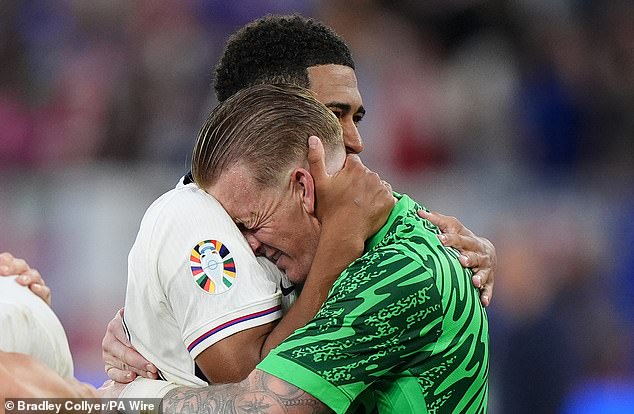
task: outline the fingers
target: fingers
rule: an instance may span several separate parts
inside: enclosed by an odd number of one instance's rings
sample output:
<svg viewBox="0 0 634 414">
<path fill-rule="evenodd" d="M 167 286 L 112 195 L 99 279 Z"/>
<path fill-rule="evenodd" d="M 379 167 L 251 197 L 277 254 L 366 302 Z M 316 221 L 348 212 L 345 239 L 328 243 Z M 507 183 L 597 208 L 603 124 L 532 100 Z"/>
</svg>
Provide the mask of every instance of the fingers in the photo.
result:
<svg viewBox="0 0 634 414">
<path fill-rule="evenodd" d="M 50 288 L 46 286 L 45 282 L 40 273 L 36 269 L 32 269 L 27 267 L 29 269 L 25 271 L 15 280 L 20 284 L 24 286 L 28 286 L 32 292 L 42 299 L 50 306 L 52 297 Z"/>
<path fill-rule="evenodd" d="M 493 297 L 494 283 L 494 279 L 497 266 L 497 258 L 495 246 L 487 238 L 478 238 L 485 247 L 487 261 L 482 265 L 479 266 L 477 273 L 481 279 L 482 286 L 481 290 L 481 301 L 484 307 L 489 306 Z"/>
<path fill-rule="evenodd" d="M 157 368 L 147 361 L 144 366 L 142 362 L 146 360 L 132 348 L 125 348 L 120 358 L 116 358 L 111 355 L 105 356 L 104 354 L 105 366 L 105 372 L 107 373 L 108 377 L 117 382 L 127 383 L 139 376 L 151 379 L 158 379 Z M 142 368 L 133 367 L 132 362 L 137 365 L 141 365 Z"/>
<path fill-rule="evenodd" d="M 13 257 L 9 252 L 0 253 L 0 276 L 19 275 L 16 281 L 23 286 L 27 286 L 38 296 L 50 305 L 51 301 L 51 291 L 46 285 L 40 273 L 35 269 L 30 268 L 25 260 Z"/>
<path fill-rule="evenodd" d="M 473 286 L 480 289 L 480 299 L 483 306 L 487 307 L 490 305 L 493 295 L 494 278 L 493 277 L 494 265 L 488 260 L 484 261 L 480 260 L 482 262 L 489 263 L 489 265 L 481 267 L 477 266 L 471 268 L 474 272 L 472 279 Z M 477 260 L 470 259 L 465 255 L 461 254 L 459 260 L 464 267 L 469 267 L 469 263 L 478 262 Z"/>
<path fill-rule="evenodd" d="M 419 216 L 428 220 L 438 227 L 441 231 L 443 233 L 460 234 L 458 235 L 474 236 L 474 234 L 463 225 L 456 217 L 444 215 L 437 212 L 429 212 L 422 210 L 418 212 Z"/>
<path fill-rule="evenodd" d="M 482 290 L 487 285 L 490 292 L 492 288 L 492 281 L 490 284 L 489 276 L 491 269 L 489 265 L 489 260 L 473 252 L 464 252 L 459 255 L 459 260 L 462 266 L 466 268 L 471 268 L 473 272 L 472 281 L 474 287 Z"/>
<path fill-rule="evenodd" d="M 315 136 L 311 136 L 309 139 L 309 145 L 308 158 L 309 170 L 314 180 L 320 180 L 318 179 L 327 175 L 325 163 L 325 153 L 322 142 L 319 138 Z"/>
<path fill-rule="evenodd" d="M 31 284 L 35 284 L 46 285 L 40 273 L 35 269 L 31 269 L 29 268 L 21 273 L 20 272 L 20 276 L 16 279 L 18 283 L 24 286 L 30 286 Z"/>
<path fill-rule="evenodd" d="M 104 337 L 102 341 L 102 355 L 105 365 L 105 370 L 110 378 L 118 382 L 128 382 L 134 379 L 137 375 L 156 380 L 158 369 L 148 361 L 132 347 L 124 331 L 122 319 L 123 310 L 121 308 L 109 323 Z"/>
<path fill-rule="evenodd" d="M 490 304 L 493 296 L 495 261 L 491 261 L 490 259 L 482 260 L 481 257 L 479 263 L 485 263 L 486 265 L 471 267 L 474 272 L 472 279 L 473 286 L 480 289 L 480 299 L 483 306 L 487 308 Z M 466 256 L 461 254 L 460 258 L 461 264 L 466 267 L 472 262 L 477 262 L 479 261 L 470 259 L 467 261 L 463 260 Z"/>
<path fill-rule="evenodd" d="M 21 259 L 14 259 L 10 265 L 8 266 L 11 270 L 12 274 L 20 275 L 28 271 L 29 267 L 25 260 Z"/>
<path fill-rule="evenodd" d="M 493 285 L 491 284 L 487 284 L 482 287 L 480 291 L 480 300 L 482 304 L 484 307 L 488 307 L 490 304 L 493 293 Z"/>
<path fill-rule="evenodd" d="M 0 254 L 0 267 L 3 266 L 5 266 L 13 260 L 13 256 L 9 253 L 7 252 L 3 252 L 1 253 Z"/>
<path fill-rule="evenodd" d="M 480 290 L 480 299 L 483 306 L 488 307 L 492 298 L 493 290 L 493 275 L 490 261 L 487 256 L 482 256 L 473 252 L 463 251 L 458 258 L 462 266 L 473 270 L 472 283 L 474 287 Z"/>
<path fill-rule="evenodd" d="M 438 235 L 438 238 L 444 246 L 452 247 L 458 250 L 462 253 L 468 252 L 472 252 L 480 254 L 486 254 L 486 246 L 482 243 L 480 239 L 470 236 L 462 235 L 455 233 L 443 233 Z M 467 267 L 474 267 L 471 265 Z"/>
<path fill-rule="evenodd" d="M 442 233 L 437 236 L 443 246 L 452 247 L 458 250 L 461 254 L 460 261 L 463 266 L 469 268 L 488 268 L 493 267 L 494 255 L 494 248 L 491 242 L 484 238 L 478 237 L 474 235 L 462 235 L 455 233 Z M 486 283 L 486 280 L 482 282 Z"/>
<path fill-rule="evenodd" d="M 106 368 L 106 372 L 109 378 L 113 381 L 118 383 L 122 383 L 126 384 L 131 382 L 138 376 L 135 372 L 123 370 L 112 366 Z"/>
<path fill-rule="evenodd" d="M 43 300 L 50 306 L 52 302 L 52 295 L 51 291 L 49 287 L 45 285 L 35 283 L 30 285 L 30 290 Z"/>
<path fill-rule="evenodd" d="M 480 276 L 474 274 L 472 277 L 472 283 L 475 288 L 479 289 L 483 287 L 483 284 Z"/>
<path fill-rule="evenodd" d="M 392 187 L 390 183 L 384 180 L 381 180 L 387 191 L 391 194 L 393 193 L 393 191 Z"/>
<path fill-rule="evenodd" d="M 459 261 L 463 267 L 472 269 L 474 273 L 472 279 L 473 286 L 480 289 L 480 298 L 484 307 L 489 306 L 493 296 L 494 277 L 497 261 L 495 249 L 493 245 L 488 239 L 476 236 L 454 217 L 445 216 L 438 213 L 430 213 L 423 211 L 418 211 L 420 217 L 427 219 L 437 225 L 443 233 L 437 236 L 444 246 L 449 246 L 455 248 L 460 252 Z"/>
<path fill-rule="evenodd" d="M 141 376 L 148 378 L 155 379 L 159 376 L 157 374 L 158 371 L 156 367 L 148 361 L 139 353 L 133 348 L 126 347 L 122 356 L 122 369 L 127 369 Z"/>
<path fill-rule="evenodd" d="M 122 344 L 126 347 L 131 347 L 131 344 L 125 332 L 123 325 L 123 317 L 122 319 L 123 312 L 123 308 L 119 311 L 118 311 L 113 320 L 110 321 L 107 328 L 107 334 L 111 333 L 116 341 Z M 118 350 L 122 352 L 126 349 L 124 348 Z M 121 353 L 117 353 L 114 355 L 121 355 Z"/>
<path fill-rule="evenodd" d="M 29 267 L 25 260 L 16 258 L 11 254 L 7 252 L 0 253 L 0 276 L 19 275 L 29 270 Z"/>
</svg>

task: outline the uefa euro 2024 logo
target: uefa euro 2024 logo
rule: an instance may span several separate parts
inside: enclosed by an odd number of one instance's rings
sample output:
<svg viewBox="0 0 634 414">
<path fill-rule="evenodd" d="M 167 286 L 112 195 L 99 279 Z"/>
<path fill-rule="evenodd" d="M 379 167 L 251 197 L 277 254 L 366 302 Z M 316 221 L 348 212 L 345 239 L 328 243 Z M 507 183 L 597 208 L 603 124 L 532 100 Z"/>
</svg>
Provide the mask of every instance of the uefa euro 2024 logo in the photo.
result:
<svg viewBox="0 0 634 414">
<path fill-rule="evenodd" d="M 227 291 L 232 287 L 235 282 L 236 276 L 236 267 L 232 256 L 228 248 L 221 242 L 214 240 L 206 240 L 199 243 L 192 249 L 190 257 L 190 266 L 192 274 L 197 285 L 205 291 L 211 294 L 219 294 Z"/>
</svg>

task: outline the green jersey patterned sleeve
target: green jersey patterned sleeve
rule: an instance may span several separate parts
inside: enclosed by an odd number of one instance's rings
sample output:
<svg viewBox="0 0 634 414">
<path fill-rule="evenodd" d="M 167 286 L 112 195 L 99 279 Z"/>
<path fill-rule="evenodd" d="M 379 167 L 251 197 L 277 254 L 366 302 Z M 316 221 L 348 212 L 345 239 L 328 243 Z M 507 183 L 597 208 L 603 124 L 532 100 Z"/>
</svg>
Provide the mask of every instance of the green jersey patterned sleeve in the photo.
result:
<svg viewBox="0 0 634 414">
<path fill-rule="evenodd" d="M 385 226 L 367 244 L 364 255 L 348 267 L 336 281 L 324 306 L 307 326 L 297 331 L 267 356 L 258 367 L 308 392 L 337 412 L 368 412 L 391 413 L 414 412 L 486 412 L 488 363 L 488 333 L 485 313 L 480 304 L 477 291 L 471 285 L 470 272 L 459 265 L 456 252 L 442 246 L 436 237 L 437 229 L 415 213 L 421 207 L 405 195 L 399 200 Z"/>
</svg>

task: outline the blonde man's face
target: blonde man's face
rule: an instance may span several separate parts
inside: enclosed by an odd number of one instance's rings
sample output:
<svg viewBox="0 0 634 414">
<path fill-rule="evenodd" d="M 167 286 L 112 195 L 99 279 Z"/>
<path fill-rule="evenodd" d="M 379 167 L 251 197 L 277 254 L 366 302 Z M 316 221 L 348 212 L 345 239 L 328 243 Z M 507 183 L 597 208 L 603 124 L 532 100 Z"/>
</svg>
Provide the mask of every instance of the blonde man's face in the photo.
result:
<svg viewBox="0 0 634 414">
<path fill-rule="evenodd" d="M 292 283 L 301 283 L 305 280 L 315 255 L 320 234 L 320 225 L 315 216 L 305 210 L 301 194 L 292 182 L 285 185 L 263 189 L 258 187 L 246 167 L 237 166 L 225 173 L 206 190 L 219 201 L 227 212 L 234 220 L 245 237 L 256 256 L 265 256 L 286 274 Z"/>
</svg>

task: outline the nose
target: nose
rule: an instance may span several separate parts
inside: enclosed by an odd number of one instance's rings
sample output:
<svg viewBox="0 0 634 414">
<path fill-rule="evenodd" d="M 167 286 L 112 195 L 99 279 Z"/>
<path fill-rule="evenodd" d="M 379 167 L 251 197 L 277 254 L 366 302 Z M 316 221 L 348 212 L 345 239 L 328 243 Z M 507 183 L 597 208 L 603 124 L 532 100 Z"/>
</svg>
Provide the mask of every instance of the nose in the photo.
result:
<svg viewBox="0 0 634 414">
<path fill-rule="evenodd" d="M 258 253 L 261 253 L 262 246 L 263 246 L 261 242 L 250 232 L 246 231 L 242 233 L 245 237 L 250 247 L 254 254 L 258 255 Z"/>
<path fill-rule="evenodd" d="M 347 154 L 358 154 L 362 152 L 364 148 L 363 144 L 362 139 L 358 131 L 356 124 L 351 120 L 342 125 L 344 142 L 346 149 Z"/>
</svg>

